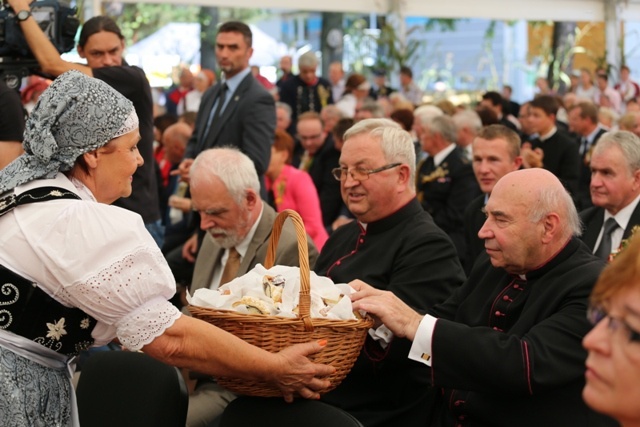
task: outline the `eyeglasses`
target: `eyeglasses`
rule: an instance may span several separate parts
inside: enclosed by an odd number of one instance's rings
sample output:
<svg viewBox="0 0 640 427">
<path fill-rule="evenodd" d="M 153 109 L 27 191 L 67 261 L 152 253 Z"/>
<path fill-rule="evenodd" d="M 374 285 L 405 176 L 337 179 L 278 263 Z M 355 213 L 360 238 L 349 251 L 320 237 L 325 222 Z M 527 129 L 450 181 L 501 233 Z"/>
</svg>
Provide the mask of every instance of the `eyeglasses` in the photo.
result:
<svg viewBox="0 0 640 427">
<path fill-rule="evenodd" d="M 296 135 L 298 140 L 301 141 L 316 140 L 322 137 L 322 134 L 312 135 L 308 136 L 298 135 L 300 134 Z"/>
<path fill-rule="evenodd" d="M 380 172 L 402 165 L 402 163 L 391 163 L 378 168 L 374 169 L 367 170 L 360 167 L 356 167 L 352 169 L 344 168 L 334 168 L 331 172 L 335 179 L 339 181 L 346 180 L 348 174 L 350 174 L 352 179 L 359 181 L 363 181 L 368 179 L 370 174 L 374 174 Z"/>
<path fill-rule="evenodd" d="M 587 318 L 592 325 L 596 325 L 605 319 L 608 321 L 607 327 L 611 332 L 620 331 L 629 342 L 640 342 L 640 333 L 630 327 L 623 319 L 612 316 L 601 306 L 590 306 L 587 311 Z"/>
</svg>

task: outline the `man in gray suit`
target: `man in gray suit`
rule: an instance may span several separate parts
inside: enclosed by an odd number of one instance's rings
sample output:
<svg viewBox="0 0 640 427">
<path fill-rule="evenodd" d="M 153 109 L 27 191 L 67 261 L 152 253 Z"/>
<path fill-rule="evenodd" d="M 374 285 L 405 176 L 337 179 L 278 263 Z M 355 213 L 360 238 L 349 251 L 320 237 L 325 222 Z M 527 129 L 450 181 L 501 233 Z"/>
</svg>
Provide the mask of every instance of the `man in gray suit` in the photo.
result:
<svg viewBox="0 0 640 427">
<path fill-rule="evenodd" d="M 191 289 L 191 293 L 200 288 L 216 288 L 222 284 L 249 271 L 258 263 L 263 263 L 267 252 L 268 243 L 276 213 L 272 208 L 262 201 L 259 195 L 259 184 L 257 174 L 249 157 L 234 148 L 213 148 L 202 152 L 196 159 L 190 170 L 193 209 L 200 213 L 201 221 L 200 226 L 206 233 L 196 263 Z M 194 391 L 190 396 L 187 423 L 187 427 L 206 426 L 218 416 L 235 395 L 221 388 L 209 378 L 199 378 Z M 280 235 L 275 261 L 277 265 L 299 266 L 297 239 L 293 225 L 287 220 Z M 310 238 L 307 238 L 310 266 L 314 266 L 318 253 Z"/>
<path fill-rule="evenodd" d="M 584 225 L 584 230 L 581 238 L 596 255 L 607 260 L 612 252 L 617 251 L 623 239 L 630 237 L 633 227 L 640 224 L 640 139 L 632 133 L 625 131 L 608 132 L 601 136 L 594 148 L 591 158 L 591 181 L 590 185 L 591 197 L 594 207 L 588 208 L 580 213 L 581 220 Z"/>
<path fill-rule="evenodd" d="M 268 167 L 276 120 L 274 99 L 259 82 L 255 80 L 250 71 L 249 62 L 253 52 L 252 45 L 252 33 L 249 27 L 241 22 L 231 21 L 223 24 L 219 29 L 216 38 L 216 57 L 218 64 L 224 75 L 224 79 L 206 91 L 203 96 L 197 116 L 193 134 L 188 143 L 183 162 L 180 166 L 180 172 L 183 178 L 187 178 L 189 168 L 198 154 L 205 149 L 225 145 L 236 146 L 252 160 L 254 164 L 261 181 L 264 173 Z"/>
</svg>

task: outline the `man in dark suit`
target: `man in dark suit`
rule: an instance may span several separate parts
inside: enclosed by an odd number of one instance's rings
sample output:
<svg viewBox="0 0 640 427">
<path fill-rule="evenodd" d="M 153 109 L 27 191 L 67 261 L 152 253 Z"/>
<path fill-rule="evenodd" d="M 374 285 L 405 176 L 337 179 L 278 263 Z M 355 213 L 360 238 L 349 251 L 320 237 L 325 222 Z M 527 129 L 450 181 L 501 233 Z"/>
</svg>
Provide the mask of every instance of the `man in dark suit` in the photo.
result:
<svg viewBox="0 0 640 427">
<path fill-rule="evenodd" d="M 179 168 L 183 178 L 188 179 L 188 170 L 195 157 L 203 150 L 218 146 L 236 146 L 252 160 L 261 181 L 269 163 L 271 145 L 273 140 L 276 120 L 275 115 L 274 99 L 252 75 L 249 66 L 249 60 L 253 52 L 252 45 L 252 34 L 250 29 L 245 23 L 232 21 L 223 24 L 219 29 L 216 38 L 216 56 L 218 64 L 224 75 L 223 80 L 204 93 L 197 116 L 194 132 L 187 146 L 185 157 Z"/>
<path fill-rule="evenodd" d="M 319 114 L 314 112 L 306 112 L 300 116 L 296 126 L 297 130 L 296 137 L 300 143 L 303 150 L 301 157 L 294 159 L 293 165 L 309 173 L 318 193 L 324 226 L 329 229 L 340 213 L 342 202 L 339 182 L 333 177 L 331 170 L 339 166 L 340 152 L 335 149 L 332 136 L 324 130 L 324 126 Z"/>
<path fill-rule="evenodd" d="M 139 121 L 141 138 L 137 147 L 145 163 L 134 172 L 132 196 L 116 200 L 115 205 L 136 212 L 141 216 L 147 229 L 161 247 L 164 232 L 161 222 L 161 216 L 159 207 L 156 174 L 154 169 L 153 144 L 154 140 L 153 127 L 153 104 L 151 90 L 147 76 L 141 68 L 128 65 L 124 59 L 124 36 L 115 22 L 108 16 L 95 16 L 84 22 L 78 41 L 77 50 L 79 56 L 86 60 L 86 64 L 68 62 L 62 58 L 35 18 L 40 12 L 19 22 L 20 28 L 34 55 L 38 60 L 41 72 L 56 77 L 65 72 L 74 69 L 92 77 L 102 80 L 133 102 Z M 10 1 L 15 13 L 30 10 L 29 2 L 22 0 Z"/>
<path fill-rule="evenodd" d="M 607 131 L 598 124 L 598 108 L 592 102 L 582 102 L 572 106 L 568 113 L 569 125 L 569 130 L 573 133 L 577 135 L 577 144 L 579 145 L 580 165 L 580 175 L 578 183 L 577 195 L 575 199 L 578 210 L 582 210 L 592 206 L 589 186 L 591 177 L 590 163 L 591 153 L 599 138 Z"/>
<path fill-rule="evenodd" d="M 590 292 L 604 266 L 577 237 L 580 233 L 579 218 L 572 200 L 558 179 L 548 171 L 537 168 L 507 173 L 495 185 L 486 206 L 487 218 L 480 232 L 488 253 L 478 260 L 466 282 L 446 301 L 427 310 L 427 315 L 418 313 L 391 293 L 372 288 L 361 282 L 350 283 L 359 291 L 352 295 L 354 307 L 375 315 L 398 337 L 405 337 L 412 341 L 409 359 L 431 366 L 430 378 L 439 391 L 442 400 L 430 425 L 439 427 L 461 425 L 484 427 L 511 426 L 529 427 L 548 426 L 607 426 L 616 424 L 590 410 L 582 399 L 586 353 L 582 346 L 582 339 L 591 327 L 586 315 Z"/>
<path fill-rule="evenodd" d="M 446 299 L 465 278 L 455 250 L 446 234 L 436 226 L 431 216 L 422 209 L 416 198 L 414 183 L 416 162 L 412 137 L 389 119 L 367 119 L 357 123 L 345 133 L 339 168 L 334 173 L 339 180 L 344 201 L 356 220 L 337 228 L 325 244 L 315 268 L 317 274 L 327 276 L 337 283 L 346 283 L 355 279 L 363 279 L 377 288 L 393 292 L 404 301 L 417 309 L 424 310 Z M 385 334 L 383 329 L 376 329 L 375 338 L 368 337 L 363 350 L 350 373 L 335 390 L 323 396 L 323 400 L 348 411 L 367 427 L 424 427 L 428 424 L 435 395 L 429 385 L 429 373 L 428 368 L 407 358 L 410 343 L 405 339 L 397 338 L 389 342 L 384 340 Z"/>
<path fill-rule="evenodd" d="M 578 186 L 578 180 L 580 168 L 580 162 L 577 144 L 566 134 L 556 127 L 556 116 L 559 106 L 557 101 L 553 96 L 541 95 L 532 100 L 529 105 L 529 123 L 532 131 L 539 136 L 530 143 L 524 144 L 522 154 L 525 167 L 542 167 L 557 176 L 575 200 Z"/>
<path fill-rule="evenodd" d="M 497 181 L 508 173 L 518 170 L 522 164 L 522 159 L 520 155 L 520 139 L 517 133 L 502 125 L 490 125 L 480 130 L 473 142 L 473 158 L 472 162 L 474 174 L 483 194 L 472 201 L 467 208 L 464 215 L 465 239 L 467 252 L 465 258 L 465 270 L 468 274 L 479 255 L 485 252 L 484 240 L 477 236 L 486 219 L 484 207 Z"/>
<path fill-rule="evenodd" d="M 466 262 L 464 258 L 466 254 L 463 219 L 465 210 L 471 201 L 481 194 L 480 189 L 473 173 L 472 165 L 463 152 L 455 143 L 457 131 L 452 118 L 448 116 L 438 116 L 425 122 L 422 115 L 418 111 L 414 126 L 423 150 L 430 156 L 419 164 L 416 179 L 417 196 L 425 211 L 429 212 L 438 226 L 449 235 L 457 250 L 462 263 Z"/>
<path fill-rule="evenodd" d="M 189 181 L 189 170 L 194 158 L 203 150 L 218 146 L 236 146 L 253 161 L 261 183 L 261 197 L 266 200 L 267 196 L 263 183 L 263 176 L 269 164 L 276 123 L 275 104 L 274 99 L 252 75 L 249 65 L 249 60 L 253 52 L 252 45 L 252 33 L 249 27 L 242 22 L 230 21 L 220 26 L 216 39 L 216 57 L 218 64 L 224 75 L 224 79 L 214 86 L 208 89 L 203 96 L 197 115 L 194 131 L 187 145 L 184 158 L 177 170 L 184 181 Z M 191 264 L 198 249 L 198 240 L 195 235 L 185 243 L 179 254 L 175 252 L 167 255 L 167 259 L 172 267 L 177 264 Z M 198 217 L 194 215 L 196 222 L 191 226 L 195 231 Z"/>
<path fill-rule="evenodd" d="M 25 121 L 25 113 L 18 91 L 8 87 L 2 79 L 0 79 L 0 170 L 16 158 L 23 153 L 22 143 Z"/>
<path fill-rule="evenodd" d="M 594 206 L 585 210 L 580 213 L 584 228 L 582 239 L 585 243 L 596 255 L 606 259 L 619 248 L 622 240 L 631 236 L 634 227 L 640 224 L 640 208 L 638 204 L 640 197 L 640 138 L 628 131 L 606 132 L 600 139 L 593 150 L 591 160 L 591 198 Z"/>
<path fill-rule="evenodd" d="M 382 69 L 373 69 L 373 83 L 370 89 L 369 95 L 372 99 L 376 100 L 384 98 L 388 98 L 391 93 L 392 93 L 396 90 L 387 85 L 386 80 L 386 70 Z"/>
<path fill-rule="evenodd" d="M 281 70 L 280 78 L 277 80 L 276 85 L 278 89 L 288 80 L 294 76 L 292 72 L 291 73 L 292 67 L 292 59 L 290 55 L 286 55 L 282 57 L 281 56 L 279 66 L 280 64 L 280 72 Z"/>
<path fill-rule="evenodd" d="M 193 207 L 201 215 L 200 227 L 207 232 L 195 265 L 194 276 L 190 290 L 192 295 L 197 289 L 207 288 L 215 289 L 232 279 L 243 275 L 260 263 L 264 262 L 276 212 L 260 199 L 258 178 L 251 160 L 235 148 L 214 148 L 203 152 L 196 158 L 191 171 L 191 191 Z M 204 427 L 209 425 L 236 396 L 217 385 L 211 378 L 195 375 L 198 379 L 194 392 L 190 394 L 187 422 L 188 427 Z M 298 248 L 296 234 L 291 222 L 286 221 L 279 240 L 275 261 L 276 265 L 299 266 Z M 318 252 L 309 237 L 308 246 L 311 267 L 315 264 Z"/>
</svg>

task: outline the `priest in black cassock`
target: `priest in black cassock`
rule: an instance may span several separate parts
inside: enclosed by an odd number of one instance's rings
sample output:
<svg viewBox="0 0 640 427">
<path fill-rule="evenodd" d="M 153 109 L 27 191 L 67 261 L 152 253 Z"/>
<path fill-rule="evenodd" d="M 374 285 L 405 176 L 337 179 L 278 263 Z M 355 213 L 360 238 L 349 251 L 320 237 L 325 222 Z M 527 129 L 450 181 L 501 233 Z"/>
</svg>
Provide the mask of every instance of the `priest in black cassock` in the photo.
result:
<svg viewBox="0 0 640 427">
<path fill-rule="evenodd" d="M 417 200 L 414 186 L 415 168 L 415 153 L 412 137 L 392 121 L 385 119 L 367 119 L 357 123 L 345 133 L 339 168 L 334 169 L 334 176 L 340 181 L 343 200 L 356 220 L 337 228 L 326 243 L 315 266 L 315 273 L 331 278 L 335 283 L 346 283 L 356 279 L 364 280 L 378 288 L 390 291 L 414 308 L 423 311 L 444 300 L 464 281 L 464 275 L 451 239 L 434 222 L 430 214 L 424 211 Z M 387 340 L 386 327 L 375 331 L 375 338 L 369 336 L 355 365 L 340 386 L 322 398 L 326 402 L 344 409 L 360 420 L 365 427 L 423 427 L 428 425 L 435 393 L 430 387 L 428 367 L 407 358 L 410 344 L 406 339 Z"/>
</svg>

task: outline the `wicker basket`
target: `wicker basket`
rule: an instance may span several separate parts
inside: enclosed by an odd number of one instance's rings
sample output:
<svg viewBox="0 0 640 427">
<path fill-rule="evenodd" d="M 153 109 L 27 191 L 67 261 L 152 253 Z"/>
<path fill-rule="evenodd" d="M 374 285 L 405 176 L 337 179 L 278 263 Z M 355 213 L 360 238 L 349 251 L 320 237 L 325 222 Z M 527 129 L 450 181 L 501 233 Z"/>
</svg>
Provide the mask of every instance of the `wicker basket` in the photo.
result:
<svg viewBox="0 0 640 427">
<path fill-rule="evenodd" d="M 293 344 L 323 339 L 327 339 L 327 346 L 318 353 L 310 356 L 310 359 L 318 363 L 329 364 L 336 368 L 336 372 L 328 378 L 331 383 L 330 387 L 320 392 L 325 393 L 337 387 L 351 369 L 360 352 L 368 330 L 374 324 L 370 317 L 359 320 L 341 320 L 310 318 L 310 273 L 306 233 L 300 216 L 294 210 L 285 210 L 278 215 L 274 223 L 264 264 L 266 268 L 273 267 L 276 249 L 285 219 L 290 218 L 295 226 L 300 262 L 300 275 L 299 318 L 289 318 L 256 314 L 246 314 L 228 310 L 220 310 L 189 305 L 190 312 L 196 317 L 231 333 L 254 345 L 271 352 L 277 352 Z M 266 397 L 282 395 L 278 388 L 267 383 L 227 377 L 217 377 L 218 384 L 237 394 Z"/>
</svg>

